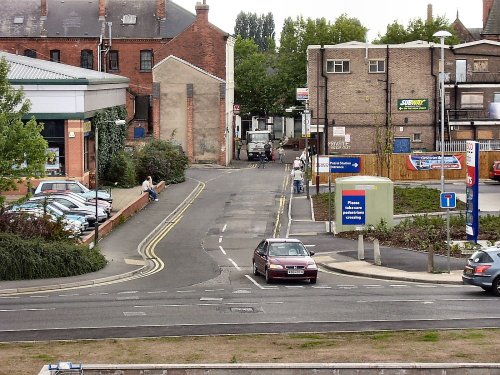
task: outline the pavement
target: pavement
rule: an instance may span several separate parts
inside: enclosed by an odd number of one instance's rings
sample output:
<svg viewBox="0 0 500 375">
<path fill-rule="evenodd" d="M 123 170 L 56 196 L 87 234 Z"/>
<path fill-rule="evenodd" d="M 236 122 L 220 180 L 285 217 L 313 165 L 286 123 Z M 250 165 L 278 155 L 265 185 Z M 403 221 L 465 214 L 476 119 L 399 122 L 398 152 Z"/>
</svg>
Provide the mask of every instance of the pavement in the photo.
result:
<svg viewBox="0 0 500 375">
<path fill-rule="evenodd" d="M 321 268 L 341 273 L 381 279 L 407 281 L 423 283 L 454 284 L 462 284 L 461 275 L 465 260 L 434 255 L 434 273 L 427 272 L 428 254 L 420 252 L 397 248 L 380 247 L 381 265 L 376 265 L 374 259 L 373 244 L 364 240 L 364 254 L 360 257 L 358 253 L 358 242 L 337 237 L 330 233 L 330 222 L 315 221 L 313 215 L 312 200 L 307 198 L 305 194 L 296 195 L 292 194 L 289 202 L 288 213 L 288 226 L 284 225 L 287 236 L 299 238 L 316 253 L 315 257 Z M 172 216 L 196 188 L 197 184 L 189 179 L 181 184 L 168 186 L 160 193 L 158 202 L 150 202 L 148 206 L 121 225 L 106 237 L 100 240 L 99 245 L 108 262 L 105 268 L 96 272 L 73 277 L 36 280 L 0 281 L 0 295 L 58 289 L 108 283 L 120 279 L 132 277 L 146 268 L 148 263 L 143 254 L 144 239 L 156 231 L 171 216 L 165 217 L 166 211 Z M 114 211 L 118 211 L 137 198 L 140 192 L 140 186 L 127 189 L 114 188 L 112 191 Z M 232 168 L 248 167 L 248 161 L 233 161 Z M 298 151 L 287 150 L 285 162 L 291 162 Z M 493 202 L 482 201 L 490 208 L 499 204 L 497 196 Z M 195 166 L 195 168 L 223 168 L 218 166 Z M 316 188 L 310 187 L 310 193 L 314 194 Z M 331 222 L 331 228 L 334 232 L 335 223 Z"/>
</svg>

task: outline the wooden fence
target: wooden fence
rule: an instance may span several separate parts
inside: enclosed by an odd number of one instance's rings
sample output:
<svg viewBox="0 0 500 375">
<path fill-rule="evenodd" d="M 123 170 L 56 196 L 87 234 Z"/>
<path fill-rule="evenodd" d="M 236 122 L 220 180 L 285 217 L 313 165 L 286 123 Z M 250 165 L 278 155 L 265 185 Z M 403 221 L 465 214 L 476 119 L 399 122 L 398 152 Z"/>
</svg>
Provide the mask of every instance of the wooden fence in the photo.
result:
<svg viewBox="0 0 500 375">
<path fill-rule="evenodd" d="M 370 154 L 365 154 L 361 155 L 342 155 L 342 157 L 354 156 L 360 158 L 361 162 L 361 169 L 359 174 L 351 173 L 331 173 L 332 181 L 340 177 L 346 177 L 359 175 L 388 177 L 394 181 L 431 180 L 440 180 L 441 176 L 441 169 L 429 170 L 409 170 L 407 166 L 407 159 L 409 154 L 393 154 L 391 157 L 391 166 L 388 174 L 386 168 L 381 167 L 376 155 Z M 500 151 L 480 151 L 480 164 L 479 171 L 481 180 L 489 178 L 489 171 L 491 166 L 495 160 L 500 160 Z M 444 170 L 445 180 L 460 180 L 465 181 L 466 176 L 465 153 L 453 153 L 453 155 L 463 155 L 463 162 L 462 169 L 458 170 Z M 328 183 L 328 173 L 320 173 L 320 184 Z M 435 155 L 440 153 L 432 152 L 434 153 L 420 153 L 417 155 Z M 316 171 L 313 171 L 312 183 L 315 184 L 316 175 Z M 314 159 L 312 165 L 316 165 Z"/>
</svg>

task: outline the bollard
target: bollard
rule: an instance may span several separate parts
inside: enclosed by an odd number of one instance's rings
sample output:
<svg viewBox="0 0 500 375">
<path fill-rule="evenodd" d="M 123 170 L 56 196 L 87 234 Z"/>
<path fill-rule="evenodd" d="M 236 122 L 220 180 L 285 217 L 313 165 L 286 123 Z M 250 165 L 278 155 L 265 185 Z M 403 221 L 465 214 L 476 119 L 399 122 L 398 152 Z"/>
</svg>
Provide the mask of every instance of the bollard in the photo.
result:
<svg viewBox="0 0 500 375">
<path fill-rule="evenodd" d="M 434 271 L 434 246 L 435 245 L 431 244 L 428 249 L 428 253 L 427 272 L 429 273 L 433 273 Z"/>
<path fill-rule="evenodd" d="M 377 239 L 375 239 L 373 244 L 374 246 L 374 261 L 376 265 L 380 266 L 381 264 L 381 258 L 379 240 Z"/>
<path fill-rule="evenodd" d="M 363 236 L 362 234 L 358 236 L 358 260 L 363 260 L 365 259 L 364 252 L 364 247 Z"/>
</svg>

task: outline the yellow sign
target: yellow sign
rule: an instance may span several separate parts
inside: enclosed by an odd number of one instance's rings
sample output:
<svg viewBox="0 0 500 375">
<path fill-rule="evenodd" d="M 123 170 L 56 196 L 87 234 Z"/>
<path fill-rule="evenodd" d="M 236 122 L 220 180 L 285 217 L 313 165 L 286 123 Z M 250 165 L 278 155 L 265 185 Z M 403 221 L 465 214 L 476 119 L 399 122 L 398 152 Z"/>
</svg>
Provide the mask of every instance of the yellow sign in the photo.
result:
<svg viewBox="0 0 500 375">
<path fill-rule="evenodd" d="M 83 126 L 83 132 L 86 133 L 91 132 L 91 121 L 84 121 Z"/>
</svg>

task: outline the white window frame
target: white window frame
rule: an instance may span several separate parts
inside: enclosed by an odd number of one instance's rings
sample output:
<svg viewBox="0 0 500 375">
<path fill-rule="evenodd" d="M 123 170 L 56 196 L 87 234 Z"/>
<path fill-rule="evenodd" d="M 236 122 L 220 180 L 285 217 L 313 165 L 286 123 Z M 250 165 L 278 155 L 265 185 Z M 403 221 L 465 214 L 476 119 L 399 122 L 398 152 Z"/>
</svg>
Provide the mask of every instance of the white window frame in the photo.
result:
<svg viewBox="0 0 500 375">
<path fill-rule="evenodd" d="M 343 74 L 350 73 L 350 60 L 348 59 L 341 59 L 335 60 L 337 59 L 328 59 L 326 63 L 326 69 L 327 73 Z M 333 63 L 333 70 L 329 70 L 329 63 Z M 346 63 L 347 65 L 347 70 L 344 70 L 345 66 Z"/>
<path fill-rule="evenodd" d="M 412 136 L 412 142 L 422 142 L 421 133 L 413 133 Z"/>
<path fill-rule="evenodd" d="M 384 59 L 373 59 L 369 60 L 368 72 L 371 73 L 385 73 L 386 66 L 385 61 Z M 380 63 L 382 63 L 382 69 L 380 69 Z"/>
</svg>

